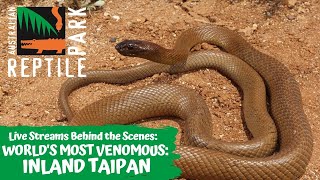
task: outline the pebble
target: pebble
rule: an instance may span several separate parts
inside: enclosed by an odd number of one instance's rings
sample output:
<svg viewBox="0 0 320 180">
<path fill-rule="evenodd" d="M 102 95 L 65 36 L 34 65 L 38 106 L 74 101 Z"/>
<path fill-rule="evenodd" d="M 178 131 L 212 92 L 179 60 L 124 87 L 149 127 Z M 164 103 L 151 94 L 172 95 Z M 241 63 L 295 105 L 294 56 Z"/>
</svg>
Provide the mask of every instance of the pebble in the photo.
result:
<svg viewBox="0 0 320 180">
<path fill-rule="evenodd" d="M 104 12 L 104 16 L 106 19 L 110 19 L 110 17 L 111 17 L 109 12 Z"/>
<path fill-rule="evenodd" d="M 253 24 L 252 28 L 254 29 L 252 30 L 256 30 L 258 26 L 257 24 Z"/>
<path fill-rule="evenodd" d="M 193 49 L 191 50 L 198 51 L 201 49 L 201 44 L 198 44 L 192 48 Z"/>
<path fill-rule="evenodd" d="M 21 113 L 20 111 L 21 117 L 27 118 L 25 117 L 29 117 L 31 113 L 29 113 L 31 112 L 25 109 L 24 110 L 23 109 Z"/>
<path fill-rule="evenodd" d="M 305 9 L 301 7 L 300 8 L 299 6 L 298 11 L 299 14 L 306 13 L 308 10 Z"/>
<path fill-rule="evenodd" d="M 180 9 L 180 6 L 176 5 L 172 6 L 175 8 L 173 9 Z"/>
<path fill-rule="evenodd" d="M 205 43 L 203 44 L 201 44 L 201 48 L 205 50 L 212 50 L 215 48 L 209 44 Z"/>
<path fill-rule="evenodd" d="M 247 27 L 244 29 L 240 29 L 239 32 L 243 32 L 245 35 L 246 36 L 250 36 L 254 33 L 253 32 L 257 30 L 258 26 L 257 24 L 253 24 L 252 27 Z"/>
<path fill-rule="evenodd" d="M 113 43 L 117 41 L 117 38 L 116 37 L 112 37 L 109 39 L 110 40 L 108 41 Z"/>
<path fill-rule="evenodd" d="M 289 8 L 293 8 L 297 2 L 297 0 L 287 0 L 287 4 Z"/>
<path fill-rule="evenodd" d="M 143 23 L 147 21 L 147 19 L 143 17 L 136 19 L 137 22 L 142 22 Z"/>
<path fill-rule="evenodd" d="M 111 17 L 113 18 L 113 19 L 117 21 L 121 20 L 120 19 L 120 16 L 115 15 Z"/>
<path fill-rule="evenodd" d="M 147 30 L 153 31 L 155 28 L 154 27 L 150 25 L 151 26 L 146 27 L 149 29 Z"/>
<path fill-rule="evenodd" d="M 267 18 L 271 18 L 273 15 L 273 13 L 269 11 L 266 11 L 265 14 L 267 17 Z"/>
<path fill-rule="evenodd" d="M 297 20 L 302 21 L 306 21 L 306 17 L 302 15 L 298 15 L 297 18 Z"/>
<path fill-rule="evenodd" d="M 117 58 L 115 57 L 110 57 L 109 59 L 111 60 L 115 60 Z"/>
<path fill-rule="evenodd" d="M 103 1 L 96 1 L 93 5 L 97 7 L 101 7 L 106 3 Z"/>
<path fill-rule="evenodd" d="M 287 17 L 289 20 L 293 20 L 297 18 L 293 15 L 287 15 Z"/>
<path fill-rule="evenodd" d="M 29 117 L 30 114 L 26 113 L 25 113 L 20 116 L 24 117 Z"/>
<path fill-rule="evenodd" d="M 9 94 L 10 87 L 8 85 L 4 85 L 1 89 L 0 87 L 0 92 L 4 94 L 4 95 Z"/>
<path fill-rule="evenodd" d="M 217 103 L 213 103 L 214 108 L 219 108 L 219 104 Z"/>
<path fill-rule="evenodd" d="M 24 103 L 25 106 L 29 106 L 33 103 L 30 101 L 28 101 Z"/>
<path fill-rule="evenodd" d="M 217 21 L 215 17 L 211 16 L 207 16 L 207 19 L 210 20 L 208 21 L 213 23 Z"/>
</svg>

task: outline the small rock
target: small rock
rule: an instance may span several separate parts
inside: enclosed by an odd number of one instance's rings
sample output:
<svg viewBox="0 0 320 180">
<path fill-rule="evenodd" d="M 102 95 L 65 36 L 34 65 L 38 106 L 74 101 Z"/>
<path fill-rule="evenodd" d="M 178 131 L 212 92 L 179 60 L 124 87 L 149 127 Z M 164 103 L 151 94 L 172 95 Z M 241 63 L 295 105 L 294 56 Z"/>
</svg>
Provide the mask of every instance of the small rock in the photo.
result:
<svg viewBox="0 0 320 180">
<path fill-rule="evenodd" d="M 296 19 L 300 21 L 306 21 L 306 17 L 302 15 L 298 15 Z"/>
<path fill-rule="evenodd" d="M 10 87 L 8 85 L 4 85 L 1 89 L 0 87 L 0 92 L 1 92 L 5 95 L 9 94 Z"/>
<path fill-rule="evenodd" d="M 215 48 L 211 45 L 206 43 L 202 43 L 204 44 L 201 44 L 201 48 L 205 50 L 212 50 Z"/>
<path fill-rule="evenodd" d="M 192 48 L 192 51 L 199 51 L 201 48 L 201 44 L 198 44 Z"/>
<path fill-rule="evenodd" d="M 141 21 L 143 23 L 147 21 L 147 19 L 143 17 L 139 18 L 135 20 L 140 23 Z"/>
<path fill-rule="evenodd" d="M 26 118 L 27 116 L 28 118 L 30 114 L 22 114 L 21 116 Z"/>
<path fill-rule="evenodd" d="M 103 15 L 106 16 L 110 16 L 110 13 L 106 11 L 105 11 Z"/>
<path fill-rule="evenodd" d="M 117 21 L 118 21 L 120 20 L 120 16 L 116 15 L 112 16 L 113 19 Z"/>
<path fill-rule="evenodd" d="M 117 38 L 116 37 L 112 37 L 109 39 L 110 40 L 108 41 L 113 43 L 117 41 Z"/>
<path fill-rule="evenodd" d="M 301 7 L 300 8 L 299 6 L 298 11 L 299 14 L 306 13 L 307 11 L 305 8 Z"/>
<path fill-rule="evenodd" d="M 273 12 L 269 11 L 266 11 L 265 14 L 267 18 L 271 18 L 273 16 Z"/>
<path fill-rule="evenodd" d="M 243 32 L 245 35 L 246 36 L 250 36 L 254 33 L 253 32 L 257 30 L 258 25 L 257 24 L 253 24 L 252 27 L 247 27 L 244 29 L 240 29 L 239 32 Z"/>
<path fill-rule="evenodd" d="M 24 109 L 24 111 L 23 109 L 21 113 L 20 111 L 21 117 L 24 117 L 25 118 L 30 116 L 30 111 L 28 111 Z"/>
<path fill-rule="evenodd" d="M 92 4 L 97 7 L 101 7 L 106 3 L 103 1 L 96 1 L 96 2 Z"/>
<path fill-rule="evenodd" d="M 287 0 L 287 4 L 289 8 L 293 8 L 297 2 L 297 0 Z"/>
<path fill-rule="evenodd" d="M 149 29 L 147 30 L 153 31 L 154 29 L 154 27 L 150 25 L 151 26 L 146 27 Z"/>
<path fill-rule="evenodd" d="M 127 28 L 130 30 L 134 30 L 134 24 L 133 23 L 129 21 L 128 23 L 127 21 Z"/>
<path fill-rule="evenodd" d="M 4 48 L 2 51 L 2 53 L 6 53 L 7 52 Z"/>
<path fill-rule="evenodd" d="M 105 13 L 104 11 L 104 16 L 106 19 L 110 19 L 111 17 L 110 13 L 106 11 Z"/>
<path fill-rule="evenodd" d="M 210 20 L 208 21 L 213 23 L 217 21 L 216 18 L 215 18 L 212 16 L 207 16 L 207 19 Z"/>
<path fill-rule="evenodd" d="M 219 108 L 219 104 L 217 103 L 213 103 L 214 108 Z"/>
<path fill-rule="evenodd" d="M 29 106 L 33 103 L 30 101 L 28 101 L 24 103 L 25 106 Z"/>
<path fill-rule="evenodd" d="M 290 20 L 294 20 L 296 17 L 293 15 L 287 15 L 287 18 Z"/>
<path fill-rule="evenodd" d="M 111 60 L 115 60 L 117 58 L 115 57 L 110 57 L 109 59 Z"/>
<path fill-rule="evenodd" d="M 253 24 L 253 25 L 252 29 L 255 30 L 257 29 L 258 25 L 257 24 Z"/>
</svg>

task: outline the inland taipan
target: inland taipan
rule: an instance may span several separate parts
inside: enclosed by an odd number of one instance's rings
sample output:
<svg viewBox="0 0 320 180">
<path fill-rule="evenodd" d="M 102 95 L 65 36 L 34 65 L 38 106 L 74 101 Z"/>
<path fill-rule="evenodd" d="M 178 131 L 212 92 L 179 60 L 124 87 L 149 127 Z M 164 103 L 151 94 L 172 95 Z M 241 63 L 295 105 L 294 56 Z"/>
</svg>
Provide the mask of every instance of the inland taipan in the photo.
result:
<svg viewBox="0 0 320 180">
<path fill-rule="evenodd" d="M 61 54 L 62 52 L 66 47 L 66 43 L 64 39 L 58 39 L 51 38 L 47 39 L 41 39 L 25 40 L 21 40 L 21 48 L 24 49 L 38 49 L 37 54 L 41 54 L 43 51 L 44 50 L 55 50 L 57 51 L 56 54 Z"/>
</svg>

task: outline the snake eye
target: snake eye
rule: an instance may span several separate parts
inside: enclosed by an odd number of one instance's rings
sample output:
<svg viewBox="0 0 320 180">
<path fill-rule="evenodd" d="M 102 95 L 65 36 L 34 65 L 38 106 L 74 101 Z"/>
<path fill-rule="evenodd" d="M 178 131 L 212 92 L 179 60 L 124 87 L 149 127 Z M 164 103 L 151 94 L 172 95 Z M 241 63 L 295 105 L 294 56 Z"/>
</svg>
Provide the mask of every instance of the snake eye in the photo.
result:
<svg viewBox="0 0 320 180">
<path fill-rule="evenodd" d="M 146 53 L 145 47 L 147 43 L 143 41 L 135 40 L 125 40 L 119 43 L 115 46 L 116 50 L 121 54 L 127 56 L 139 57 L 144 54 Z"/>
<path fill-rule="evenodd" d="M 128 50 L 133 50 L 134 49 L 134 45 L 132 44 L 128 44 L 127 47 Z"/>
</svg>

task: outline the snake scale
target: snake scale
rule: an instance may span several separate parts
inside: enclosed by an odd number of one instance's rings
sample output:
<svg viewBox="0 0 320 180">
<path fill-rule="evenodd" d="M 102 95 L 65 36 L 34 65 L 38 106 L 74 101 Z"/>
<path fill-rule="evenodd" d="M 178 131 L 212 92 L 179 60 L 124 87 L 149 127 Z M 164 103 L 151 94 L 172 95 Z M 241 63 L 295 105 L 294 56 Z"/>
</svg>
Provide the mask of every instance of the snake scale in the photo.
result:
<svg viewBox="0 0 320 180">
<path fill-rule="evenodd" d="M 120 43 L 116 46 L 117 51 L 124 55 L 144 58 L 152 61 L 133 67 L 109 71 L 89 71 L 86 78 L 70 78 L 62 85 L 59 97 L 59 104 L 70 125 L 93 125 L 116 124 L 127 124 L 141 119 L 160 116 L 177 116 L 186 121 L 185 129 L 186 145 L 178 146 L 175 152 L 182 156 L 174 162 L 182 171 L 182 177 L 193 179 L 297 179 L 302 176 L 311 157 L 313 146 L 313 142 L 311 130 L 302 106 L 302 99 L 298 84 L 288 69 L 281 63 L 272 57 L 260 52 L 254 48 L 239 35 L 232 31 L 222 27 L 211 25 L 205 25 L 187 30 L 180 35 L 173 49 L 166 49 L 151 42 L 135 40 L 127 40 Z M 212 129 L 210 122 L 210 113 L 205 103 L 197 93 L 182 87 L 170 85 L 153 85 L 127 91 L 105 98 L 87 106 L 79 112 L 73 113 L 68 103 L 68 97 L 74 90 L 92 83 L 102 82 L 116 84 L 126 84 L 161 72 L 180 73 L 207 67 L 216 69 L 234 81 L 241 88 L 243 95 L 243 111 L 247 127 L 254 138 L 246 142 L 227 143 L 214 140 L 211 135 Z M 190 49 L 195 45 L 202 42 L 206 42 L 218 46 L 222 51 L 202 51 L 190 53 Z M 267 112 L 264 82 L 265 83 L 270 105 L 270 116 Z"/>
</svg>

